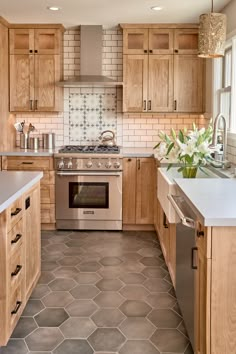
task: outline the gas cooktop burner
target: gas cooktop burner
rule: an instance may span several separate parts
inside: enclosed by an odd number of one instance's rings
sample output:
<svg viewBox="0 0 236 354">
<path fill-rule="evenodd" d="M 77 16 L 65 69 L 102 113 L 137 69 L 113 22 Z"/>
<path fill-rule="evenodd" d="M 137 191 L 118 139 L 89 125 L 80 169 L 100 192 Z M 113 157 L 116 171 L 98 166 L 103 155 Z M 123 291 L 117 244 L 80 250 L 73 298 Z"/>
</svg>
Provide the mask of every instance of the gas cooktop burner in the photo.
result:
<svg viewBox="0 0 236 354">
<path fill-rule="evenodd" d="M 68 146 L 64 146 L 61 150 L 60 148 L 59 153 L 100 153 L 108 153 L 117 154 L 121 151 L 120 150 L 119 146 L 115 146 L 97 145 L 66 145 Z"/>
</svg>

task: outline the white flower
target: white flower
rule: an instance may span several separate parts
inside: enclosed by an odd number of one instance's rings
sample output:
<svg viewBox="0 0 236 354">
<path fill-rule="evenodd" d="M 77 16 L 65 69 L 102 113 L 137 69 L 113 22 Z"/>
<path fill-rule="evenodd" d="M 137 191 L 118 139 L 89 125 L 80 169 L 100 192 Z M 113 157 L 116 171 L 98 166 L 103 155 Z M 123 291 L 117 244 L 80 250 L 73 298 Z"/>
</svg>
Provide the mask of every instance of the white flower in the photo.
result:
<svg viewBox="0 0 236 354">
<path fill-rule="evenodd" d="M 165 157 L 167 153 L 167 149 L 168 149 L 166 144 L 165 142 L 161 142 L 157 150 L 157 154 L 158 158 L 163 158 Z"/>
<path fill-rule="evenodd" d="M 177 144 L 179 145 L 180 149 L 180 156 L 189 155 L 191 157 L 196 151 L 196 145 L 195 141 L 191 140 L 191 139 L 186 142 L 188 143 L 181 143 L 177 138 Z"/>
<path fill-rule="evenodd" d="M 198 147 L 198 150 L 200 153 L 209 155 L 211 151 L 210 151 L 209 147 L 209 143 L 205 142 L 201 143 Z"/>
</svg>

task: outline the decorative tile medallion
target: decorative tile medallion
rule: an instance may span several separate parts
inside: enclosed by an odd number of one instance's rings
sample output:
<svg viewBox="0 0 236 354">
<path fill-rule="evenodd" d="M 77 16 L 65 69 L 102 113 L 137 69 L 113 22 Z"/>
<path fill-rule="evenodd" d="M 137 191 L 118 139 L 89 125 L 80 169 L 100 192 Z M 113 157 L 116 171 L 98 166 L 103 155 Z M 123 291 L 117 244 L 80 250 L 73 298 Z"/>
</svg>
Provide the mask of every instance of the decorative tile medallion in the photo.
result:
<svg viewBox="0 0 236 354">
<path fill-rule="evenodd" d="M 117 98 L 116 91 L 113 93 L 106 93 L 108 92 L 100 93 L 69 93 L 69 141 L 73 144 L 93 144 L 99 142 L 98 138 L 102 131 L 107 130 L 113 130 L 116 134 L 117 126 Z"/>
</svg>

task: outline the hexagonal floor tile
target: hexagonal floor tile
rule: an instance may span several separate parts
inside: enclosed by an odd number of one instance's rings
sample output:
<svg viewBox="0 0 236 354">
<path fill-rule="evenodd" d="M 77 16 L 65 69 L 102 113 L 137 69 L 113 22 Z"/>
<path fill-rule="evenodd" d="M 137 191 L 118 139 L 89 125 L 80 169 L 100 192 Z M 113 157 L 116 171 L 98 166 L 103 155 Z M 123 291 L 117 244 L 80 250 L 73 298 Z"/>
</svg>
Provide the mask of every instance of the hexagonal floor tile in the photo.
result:
<svg viewBox="0 0 236 354">
<path fill-rule="evenodd" d="M 163 278 L 167 275 L 167 271 L 166 271 L 161 267 L 149 267 L 145 268 L 142 272 L 142 274 L 148 278 Z"/>
<path fill-rule="evenodd" d="M 94 261 L 86 261 L 88 262 L 84 262 L 80 263 L 78 267 L 81 272 L 95 272 L 101 268 L 101 266 L 98 262 Z"/>
<path fill-rule="evenodd" d="M 72 232 L 69 236 L 69 238 L 73 240 L 74 239 L 75 239 L 78 240 L 76 239 L 83 240 L 88 239 L 88 232 L 84 231 L 76 231 Z"/>
<path fill-rule="evenodd" d="M 81 317 L 91 316 L 97 309 L 98 308 L 96 304 L 91 300 L 75 300 L 65 308 L 68 313 L 70 316 Z"/>
<path fill-rule="evenodd" d="M 42 299 L 43 303 L 48 307 L 64 307 L 66 306 L 74 300 L 73 296 L 68 292 L 66 291 L 53 291 Z"/>
<path fill-rule="evenodd" d="M 52 272 L 47 271 L 43 271 L 42 270 L 41 275 L 38 281 L 38 284 L 47 284 L 52 281 L 55 277 Z"/>
<path fill-rule="evenodd" d="M 66 250 L 67 248 L 68 247 L 64 244 L 62 244 L 58 243 L 60 244 L 52 244 L 45 247 L 45 250 L 49 253 L 51 254 L 60 253 Z"/>
<path fill-rule="evenodd" d="M 181 334 L 178 330 L 174 329 L 157 329 L 153 335 L 152 334 L 151 340 L 154 344 L 159 350 L 160 352 L 164 352 L 171 353 L 171 352 L 178 353 L 184 353 L 184 352 L 187 347 L 189 342 L 185 336 Z"/>
<path fill-rule="evenodd" d="M 35 316 L 35 319 L 39 327 L 57 327 L 61 325 L 64 321 L 68 319 L 69 316 L 68 315 L 63 308 L 47 308 L 42 311 L 42 312 Z"/>
<path fill-rule="evenodd" d="M 88 339 L 88 340 L 91 345 L 95 350 L 96 351 L 108 351 L 117 352 L 121 346 L 125 341 L 125 337 L 123 335 L 118 329 L 114 328 L 98 328 Z"/>
<path fill-rule="evenodd" d="M 96 327 L 92 321 L 88 318 L 75 317 L 71 317 L 65 322 L 60 326 L 60 328 L 65 338 L 87 338 L 96 328 Z"/>
<path fill-rule="evenodd" d="M 99 275 L 101 275 L 102 278 L 107 279 L 112 279 L 120 277 L 122 272 L 119 266 L 106 266 L 98 271 Z"/>
<path fill-rule="evenodd" d="M 161 293 L 157 293 L 149 295 L 146 300 L 153 308 L 159 308 L 166 309 L 171 308 L 175 305 L 176 301 L 169 293 L 163 293 L 159 292 Z"/>
<path fill-rule="evenodd" d="M 146 302 L 134 300 L 127 300 L 120 306 L 120 310 L 128 317 L 145 317 L 152 309 Z"/>
<path fill-rule="evenodd" d="M 27 304 L 23 312 L 22 316 L 33 316 L 40 312 L 41 310 L 45 308 L 45 307 L 41 301 L 39 300 L 35 300 L 31 299 L 29 300 L 28 300 Z"/>
<path fill-rule="evenodd" d="M 148 339 L 154 332 L 156 328 L 145 318 L 141 317 L 132 317 L 128 318 L 124 321 L 122 323 L 119 327 L 122 332 L 129 339 Z"/>
<path fill-rule="evenodd" d="M 171 285 L 169 283 L 162 279 L 158 278 L 154 279 L 156 280 L 150 279 L 148 279 L 148 280 L 144 282 L 143 286 L 146 288 L 151 292 L 167 292 L 171 289 Z"/>
<path fill-rule="evenodd" d="M 54 291 L 65 291 L 70 290 L 76 286 L 76 282 L 74 280 L 65 278 L 58 278 L 54 280 L 49 284 L 50 289 Z"/>
<path fill-rule="evenodd" d="M 11 338 L 23 338 L 30 334 L 31 332 L 37 328 L 37 325 L 35 321 L 32 317 L 21 317 L 18 322 L 12 334 Z"/>
<path fill-rule="evenodd" d="M 50 238 L 50 243 L 52 244 L 65 243 L 70 240 L 69 239 L 69 238 L 66 234 L 64 237 L 64 235 L 62 236 L 55 236 Z"/>
<path fill-rule="evenodd" d="M 72 240 L 68 240 L 70 241 L 66 242 L 66 246 L 70 248 L 76 247 L 80 247 L 84 245 L 84 240 L 78 240 L 80 239 L 76 240 L 74 239 Z"/>
<path fill-rule="evenodd" d="M 78 265 L 78 264 L 80 260 L 78 257 L 74 256 L 65 256 L 65 257 L 59 260 L 58 263 L 63 266 L 74 266 Z"/>
<path fill-rule="evenodd" d="M 156 327 L 161 328 L 177 328 L 180 323 L 182 322 L 182 318 L 180 316 L 170 309 L 154 309 L 148 316 L 148 318 Z"/>
<path fill-rule="evenodd" d="M 142 258 L 142 256 L 136 252 L 127 252 L 123 254 L 122 257 L 123 260 L 137 261 Z"/>
<path fill-rule="evenodd" d="M 28 349 L 23 339 L 14 339 L 12 340 L 10 339 L 6 347 L 1 347 L 1 354 L 15 354 L 13 353 L 22 354 L 28 354 Z"/>
<path fill-rule="evenodd" d="M 36 351 L 51 351 L 62 342 L 63 338 L 62 334 L 58 328 L 48 327 L 50 328 L 38 328 L 25 339 L 27 345 L 29 349 L 29 350 Z"/>
<path fill-rule="evenodd" d="M 123 283 L 118 279 L 103 279 L 96 283 L 96 286 L 99 290 L 104 291 L 116 291 L 123 287 Z"/>
<path fill-rule="evenodd" d="M 84 254 L 86 252 L 80 247 L 73 247 L 69 248 L 61 253 L 63 253 L 63 255 L 68 256 L 80 256 Z"/>
<path fill-rule="evenodd" d="M 94 352 L 89 344 L 86 340 L 70 339 L 65 339 L 53 352 L 53 354 L 66 354 L 64 353 L 71 354 L 93 354 Z"/>
<path fill-rule="evenodd" d="M 99 292 L 99 290 L 93 285 L 79 285 L 70 291 L 70 292 L 75 299 L 93 299 Z"/>
<path fill-rule="evenodd" d="M 126 273 L 127 272 L 140 272 L 144 269 L 144 265 L 136 261 L 133 261 L 127 260 L 121 265 L 120 266 L 121 270 Z"/>
<path fill-rule="evenodd" d="M 143 340 L 128 340 L 124 345 L 119 352 L 121 354 L 160 354 L 160 353 L 149 341 Z"/>
<path fill-rule="evenodd" d="M 151 267 L 156 266 L 154 267 L 158 266 L 161 266 L 163 264 L 163 260 L 162 260 L 158 257 L 143 257 L 143 258 L 139 260 L 139 262 L 146 266 L 153 266 Z"/>
<path fill-rule="evenodd" d="M 120 294 L 126 298 L 132 300 L 145 300 L 145 299 L 149 294 L 149 292 L 141 285 L 126 285 L 120 290 Z"/>
<path fill-rule="evenodd" d="M 78 270 L 74 267 L 68 267 L 70 266 L 66 267 L 65 266 L 61 267 L 55 270 L 53 273 L 58 279 L 58 277 L 61 278 L 72 278 L 78 274 Z"/>
<path fill-rule="evenodd" d="M 102 292 L 94 298 L 94 302 L 99 306 L 103 308 L 113 307 L 114 308 L 119 307 L 124 300 L 124 299 L 119 293 L 115 292 Z"/>
<path fill-rule="evenodd" d="M 124 282 L 126 284 L 142 284 L 146 279 L 142 274 L 138 273 L 124 273 L 120 278 L 120 280 Z"/>
<path fill-rule="evenodd" d="M 105 257 L 101 259 L 100 262 L 103 266 L 116 266 L 122 263 L 123 262 L 120 258 L 116 257 Z"/>
<path fill-rule="evenodd" d="M 117 309 L 101 309 L 95 313 L 92 317 L 92 319 L 97 326 L 100 327 L 117 327 L 125 318 L 125 317 L 122 313 L 122 312 Z"/>
<path fill-rule="evenodd" d="M 137 252 L 144 257 L 159 257 L 157 256 L 161 255 L 161 250 L 157 247 L 145 247 L 141 249 Z"/>
<path fill-rule="evenodd" d="M 44 297 L 46 295 L 50 293 L 50 290 L 48 286 L 43 284 L 38 284 L 33 291 L 31 295 L 31 299 L 40 299 Z"/>
<path fill-rule="evenodd" d="M 82 272 L 84 273 L 80 273 L 75 276 L 74 279 L 77 283 L 82 284 L 94 284 L 98 282 L 101 278 L 97 273 L 86 273 Z"/>
</svg>

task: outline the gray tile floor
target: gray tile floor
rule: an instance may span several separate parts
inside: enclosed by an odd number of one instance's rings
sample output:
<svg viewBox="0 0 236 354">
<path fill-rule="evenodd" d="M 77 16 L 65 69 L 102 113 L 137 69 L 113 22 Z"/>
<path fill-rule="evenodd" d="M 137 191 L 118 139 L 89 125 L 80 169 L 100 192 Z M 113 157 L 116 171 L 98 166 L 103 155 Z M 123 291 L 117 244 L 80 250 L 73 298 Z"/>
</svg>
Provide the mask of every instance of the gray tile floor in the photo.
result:
<svg viewBox="0 0 236 354">
<path fill-rule="evenodd" d="M 42 275 L 7 346 L 0 348 L 0 354 L 110 354 L 114 353 L 125 354 L 193 354 L 190 346 L 171 282 L 155 232 L 87 232 L 55 231 L 57 232 L 42 232 Z"/>
</svg>

